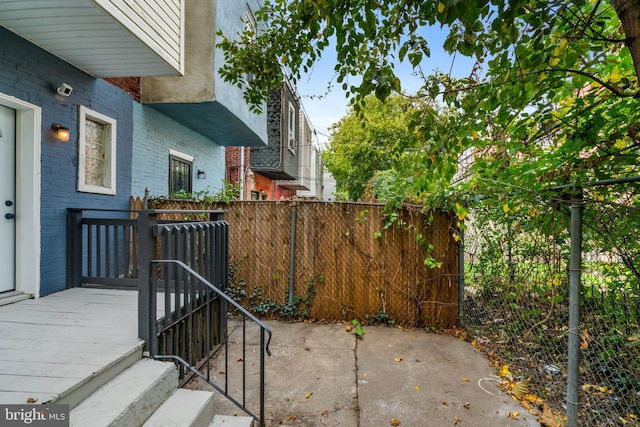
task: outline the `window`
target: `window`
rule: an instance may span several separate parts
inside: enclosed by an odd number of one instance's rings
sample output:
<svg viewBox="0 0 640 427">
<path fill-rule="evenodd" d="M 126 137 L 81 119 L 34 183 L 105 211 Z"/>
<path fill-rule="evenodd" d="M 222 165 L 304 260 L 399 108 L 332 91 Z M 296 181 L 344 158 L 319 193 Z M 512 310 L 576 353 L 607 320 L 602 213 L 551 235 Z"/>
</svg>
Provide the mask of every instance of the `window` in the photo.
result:
<svg viewBox="0 0 640 427">
<path fill-rule="evenodd" d="M 251 33 L 251 41 L 254 42 L 257 36 L 257 28 L 255 19 L 251 11 L 247 5 L 246 12 L 245 31 Z M 255 76 L 251 73 L 245 73 L 245 79 L 246 83 L 251 83 Z"/>
<path fill-rule="evenodd" d="M 111 118 L 80 105 L 79 110 L 79 154 L 78 177 L 78 191 L 83 192 L 112 195 L 116 195 L 116 121 Z"/>
<path fill-rule="evenodd" d="M 174 194 L 181 191 L 192 193 L 193 157 L 183 153 L 170 149 L 169 158 L 169 194 Z"/>
<path fill-rule="evenodd" d="M 289 108 L 288 117 L 288 147 L 291 152 L 295 153 L 297 143 L 296 138 L 296 130 L 295 132 L 296 124 L 296 111 L 294 106 L 290 101 L 288 104 Z"/>
</svg>

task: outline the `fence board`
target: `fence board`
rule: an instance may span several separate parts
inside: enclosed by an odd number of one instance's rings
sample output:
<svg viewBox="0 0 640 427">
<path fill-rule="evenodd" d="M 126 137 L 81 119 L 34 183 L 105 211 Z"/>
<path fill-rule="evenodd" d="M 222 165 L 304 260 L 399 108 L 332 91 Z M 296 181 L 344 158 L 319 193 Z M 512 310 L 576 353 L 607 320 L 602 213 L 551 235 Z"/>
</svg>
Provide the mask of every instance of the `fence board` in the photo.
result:
<svg viewBox="0 0 640 427">
<path fill-rule="evenodd" d="M 294 291 L 296 296 L 305 297 L 309 281 L 313 281 L 316 293 L 310 312 L 312 318 L 334 320 L 373 320 L 373 315 L 386 313 L 397 325 L 451 327 L 457 323 L 456 245 L 452 235 L 452 217 L 442 212 L 435 212 L 430 226 L 425 225 L 426 217 L 416 209 L 405 208 L 398 213 L 402 226 L 392 226 L 384 231 L 384 210 L 382 205 L 358 203 L 326 203 L 311 201 L 295 201 L 297 211 L 295 251 Z M 225 218 L 229 223 L 230 263 L 239 270 L 237 275 L 244 280 L 247 297 L 242 303 L 247 307 L 252 307 L 248 296 L 256 289 L 261 290 L 263 297 L 279 304 L 284 303 L 288 297 L 292 202 L 254 201 L 238 201 L 214 208 L 226 210 Z M 426 241 L 434 246 L 432 255 L 442 267 L 432 269 L 423 264 L 428 252 L 416 240 L 416 233 L 421 233 Z M 186 200 L 151 206 L 156 209 L 202 209 L 201 205 L 185 206 Z M 381 237 L 375 238 L 376 232 L 381 232 Z"/>
</svg>

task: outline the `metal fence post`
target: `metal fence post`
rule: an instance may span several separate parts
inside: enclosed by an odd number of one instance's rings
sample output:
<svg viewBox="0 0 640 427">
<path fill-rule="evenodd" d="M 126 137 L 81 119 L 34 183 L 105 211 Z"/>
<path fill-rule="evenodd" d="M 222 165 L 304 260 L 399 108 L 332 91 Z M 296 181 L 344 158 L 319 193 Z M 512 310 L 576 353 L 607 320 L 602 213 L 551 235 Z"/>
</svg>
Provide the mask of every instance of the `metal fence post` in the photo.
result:
<svg viewBox="0 0 640 427">
<path fill-rule="evenodd" d="M 567 407 L 566 413 L 567 417 L 567 427 L 578 427 L 579 391 L 580 327 L 581 272 L 582 262 L 582 221 L 584 205 L 582 198 L 582 189 L 579 194 L 571 203 L 571 240 L 569 270 L 569 321 L 568 354 Z"/>
<path fill-rule="evenodd" d="M 153 227 L 156 223 L 156 215 L 155 211 L 144 210 L 138 212 L 138 279 L 138 330 L 139 338 L 145 341 L 150 355 L 153 356 L 157 350 L 152 344 L 155 340 L 155 300 L 156 296 L 151 287 L 151 260 L 155 259 L 156 251 L 156 245 L 155 238 L 153 234 Z"/>
<path fill-rule="evenodd" d="M 67 231 L 66 254 L 67 276 L 67 288 L 78 287 L 82 285 L 82 259 L 83 255 L 82 248 L 82 225 L 83 213 L 82 209 L 69 208 L 67 214 Z"/>
</svg>

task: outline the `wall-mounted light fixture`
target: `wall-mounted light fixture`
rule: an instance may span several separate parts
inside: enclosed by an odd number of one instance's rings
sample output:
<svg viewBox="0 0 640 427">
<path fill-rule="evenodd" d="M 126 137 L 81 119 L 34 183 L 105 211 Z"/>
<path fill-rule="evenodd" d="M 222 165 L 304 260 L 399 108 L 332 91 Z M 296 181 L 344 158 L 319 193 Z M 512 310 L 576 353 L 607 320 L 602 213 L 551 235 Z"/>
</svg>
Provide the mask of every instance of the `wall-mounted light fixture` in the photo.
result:
<svg viewBox="0 0 640 427">
<path fill-rule="evenodd" d="M 57 123 L 53 123 L 55 124 L 52 124 L 52 129 L 56 134 L 57 137 L 59 141 L 64 142 L 68 142 L 70 137 L 70 133 L 69 129 Z"/>
<path fill-rule="evenodd" d="M 206 172 L 203 170 L 198 170 L 197 173 L 197 178 L 200 179 L 206 179 Z"/>
<path fill-rule="evenodd" d="M 67 97 L 70 96 L 73 91 L 73 87 L 65 83 L 61 83 L 57 88 L 56 90 L 59 95 Z"/>
</svg>

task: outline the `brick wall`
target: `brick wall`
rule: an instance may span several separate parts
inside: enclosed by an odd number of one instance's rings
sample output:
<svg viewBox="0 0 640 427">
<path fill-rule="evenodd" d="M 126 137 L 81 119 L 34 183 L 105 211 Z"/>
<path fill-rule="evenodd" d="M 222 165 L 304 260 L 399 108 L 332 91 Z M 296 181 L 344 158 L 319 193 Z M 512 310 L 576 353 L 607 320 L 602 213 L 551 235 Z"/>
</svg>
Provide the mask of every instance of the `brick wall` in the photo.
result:
<svg viewBox="0 0 640 427">
<path fill-rule="evenodd" d="M 67 207 L 127 209 L 129 205 L 131 179 L 132 125 L 132 99 L 130 95 L 102 80 L 97 80 L 81 71 L 3 28 L 0 28 L 0 44 L 2 51 L 0 58 L 0 92 L 42 107 L 42 139 L 40 143 L 41 155 L 41 255 L 40 270 L 42 279 L 41 288 L 42 296 L 66 288 L 65 252 L 66 232 L 66 211 Z M 115 196 L 81 193 L 77 191 L 78 155 L 78 108 L 79 104 L 117 120 L 117 187 Z M 51 126 L 53 122 L 62 124 L 70 129 L 71 134 L 69 142 L 59 142 L 52 133 Z M 70 97 L 63 97 L 56 94 L 54 89 L 63 81 L 74 88 Z"/>
<path fill-rule="evenodd" d="M 248 201 L 251 197 L 250 191 L 253 187 L 253 175 L 249 167 L 250 161 L 251 149 L 248 147 L 239 147 L 231 146 L 226 148 L 225 159 L 225 180 L 229 183 L 236 185 L 242 180 L 242 184 L 244 191 L 244 199 Z M 245 168 L 244 179 L 241 171 L 241 151 L 244 150 L 244 170 Z"/>
<path fill-rule="evenodd" d="M 193 192 L 207 190 L 213 194 L 222 189 L 222 182 L 225 178 L 225 148 L 217 145 L 212 141 L 168 118 L 156 110 L 134 102 L 133 113 L 134 127 L 133 164 L 130 194 L 134 196 L 144 196 L 145 188 L 149 187 L 153 196 L 168 195 L 169 187 L 169 150 L 172 149 L 194 157 L 193 164 Z M 197 170 L 203 170 L 206 174 L 206 179 L 197 179 Z"/>
<path fill-rule="evenodd" d="M 113 85 L 123 90 L 131 95 L 136 102 L 140 102 L 140 77 L 122 77 L 120 78 L 105 78 L 104 80 Z"/>
</svg>

